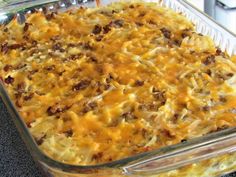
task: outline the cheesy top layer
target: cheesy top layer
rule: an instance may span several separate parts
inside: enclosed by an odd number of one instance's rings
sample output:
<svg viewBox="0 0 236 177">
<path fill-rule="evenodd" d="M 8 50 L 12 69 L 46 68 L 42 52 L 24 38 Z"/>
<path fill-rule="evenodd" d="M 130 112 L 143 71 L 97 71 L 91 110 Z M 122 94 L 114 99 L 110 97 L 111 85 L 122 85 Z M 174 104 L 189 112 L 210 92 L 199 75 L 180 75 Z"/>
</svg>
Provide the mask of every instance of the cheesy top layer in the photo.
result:
<svg viewBox="0 0 236 177">
<path fill-rule="evenodd" d="M 85 165 L 102 163 L 116 160 L 183 141 L 236 125 L 236 57 L 230 57 L 215 46 L 210 37 L 199 34 L 194 31 L 194 25 L 183 16 L 169 9 L 161 7 L 157 4 L 140 2 L 132 3 L 115 3 L 105 7 L 93 8 L 82 8 L 59 13 L 50 13 L 36 12 L 28 16 L 25 24 L 19 24 L 15 18 L 9 24 L 0 26 L 0 76 L 10 96 L 42 151 L 54 159 L 65 163 Z"/>
</svg>

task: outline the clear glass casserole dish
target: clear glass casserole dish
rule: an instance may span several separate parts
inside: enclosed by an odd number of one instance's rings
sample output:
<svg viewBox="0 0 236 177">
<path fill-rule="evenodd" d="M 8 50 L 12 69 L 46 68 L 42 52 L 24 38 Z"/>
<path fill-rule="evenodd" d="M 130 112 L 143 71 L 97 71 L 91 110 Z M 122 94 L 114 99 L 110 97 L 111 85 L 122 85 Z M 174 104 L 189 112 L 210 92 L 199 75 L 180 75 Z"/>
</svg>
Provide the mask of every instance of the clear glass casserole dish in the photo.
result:
<svg viewBox="0 0 236 177">
<path fill-rule="evenodd" d="M 169 146 L 123 159 L 104 164 L 85 166 L 70 165 L 61 163 L 50 158 L 41 152 L 28 130 L 26 126 L 10 99 L 2 83 L 0 84 L 0 93 L 6 106 L 11 114 L 16 125 L 32 155 L 36 161 L 40 164 L 44 172 L 50 176 L 219 176 L 236 170 L 236 164 L 235 160 L 236 156 L 236 128 L 233 128 L 210 134 L 203 137 L 194 139 L 175 145 Z M 165 6 L 183 14 L 196 25 L 196 30 L 205 35 L 209 35 L 220 48 L 227 51 L 231 55 L 236 54 L 236 37 L 231 33 L 186 2 L 178 0 L 163 0 L 158 2 L 163 6 Z M 24 14 L 37 10 L 41 11 L 46 9 L 49 11 L 59 11 L 68 9 L 75 6 L 80 6 L 95 7 L 97 2 L 91 1 L 73 1 L 64 0 L 60 1 L 54 0 L 44 0 L 40 1 L 23 1 L 16 3 L 4 4 L 0 9 L 0 19 L 2 23 L 7 23 L 16 15 L 20 23 L 24 22 L 25 18 Z M 100 1 L 100 5 L 105 5 L 113 1 L 105 1 Z"/>
</svg>

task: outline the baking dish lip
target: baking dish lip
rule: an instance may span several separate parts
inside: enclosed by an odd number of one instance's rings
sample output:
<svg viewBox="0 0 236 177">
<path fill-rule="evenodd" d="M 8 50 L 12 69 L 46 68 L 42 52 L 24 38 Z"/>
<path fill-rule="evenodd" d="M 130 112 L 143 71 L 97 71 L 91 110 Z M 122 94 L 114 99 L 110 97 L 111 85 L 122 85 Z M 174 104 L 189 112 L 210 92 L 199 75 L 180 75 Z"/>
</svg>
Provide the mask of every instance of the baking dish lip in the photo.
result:
<svg viewBox="0 0 236 177">
<path fill-rule="evenodd" d="M 172 152 L 184 148 L 194 148 L 201 147 L 212 142 L 220 139 L 225 137 L 236 136 L 236 127 L 232 128 L 222 131 L 213 133 L 199 138 L 195 138 L 183 143 L 175 144 L 177 145 L 166 146 L 162 148 L 147 152 L 132 156 L 118 160 L 106 163 L 95 165 L 85 165 L 87 166 L 66 164 L 55 160 L 49 157 L 39 149 L 38 145 L 35 142 L 33 138 L 25 124 L 21 118 L 14 105 L 10 99 L 5 88 L 4 89 L 4 84 L 0 81 L 0 95 L 2 99 L 13 119 L 22 137 L 33 156 L 37 160 L 50 166 L 54 168 L 58 168 L 64 171 L 70 172 L 73 171 L 81 171 L 85 173 L 95 169 L 114 168 L 120 168 L 125 166 L 125 165 L 134 163 L 143 159 L 149 158 L 155 155 L 166 154 L 166 156 Z M 185 6 L 187 5 L 203 15 L 207 18 L 210 18 L 195 8 L 185 1 L 175 0 L 181 3 Z M 217 24 L 230 35 L 236 38 L 236 35 L 235 35 L 223 27 L 221 25 Z M 216 24 L 211 18 L 210 20 Z M 42 4 L 43 7 L 46 4 Z M 55 0 L 53 2 L 55 4 Z M 34 8 L 36 7 L 31 7 Z"/>
</svg>

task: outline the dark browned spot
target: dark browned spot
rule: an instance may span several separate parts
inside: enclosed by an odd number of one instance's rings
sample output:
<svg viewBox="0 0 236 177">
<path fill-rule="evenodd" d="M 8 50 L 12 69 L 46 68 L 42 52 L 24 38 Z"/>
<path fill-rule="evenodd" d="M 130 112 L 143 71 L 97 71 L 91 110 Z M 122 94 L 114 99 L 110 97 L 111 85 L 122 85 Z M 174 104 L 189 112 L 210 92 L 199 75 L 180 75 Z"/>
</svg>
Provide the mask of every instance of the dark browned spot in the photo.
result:
<svg viewBox="0 0 236 177">
<path fill-rule="evenodd" d="M 143 86 L 144 85 L 144 81 L 136 80 L 134 84 L 135 87 Z"/>
<path fill-rule="evenodd" d="M 186 139 L 182 139 L 181 142 L 183 143 L 188 141 Z"/>
<path fill-rule="evenodd" d="M 102 31 L 102 27 L 99 25 L 95 25 L 94 29 L 93 29 L 92 33 L 96 35 L 97 34 L 98 34 Z"/>
<path fill-rule="evenodd" d="M 165 28 L 162 28 L 160 29 L 164 36 L 169 39 L 171 38 L 171 34 L 170 30 L 169 30 Z"/>
<path fill-rule="evenodd" d="M 6 79 L 5 77 L 5 80 L 4 80 L 6 84 L 12 84 L 14 82 L 14 78 L 9 75 Z"/>
<path fill-rule="evenodd" d="M 73 91 L 84 90 L 85 89 L 90 85 L 91 81 L 89 80 L 81 80 L 78 84 L 74 85 L 72 89 Z"/>
<path fill-rule="evenodd" d="M 8 64 L 4 66 L 3 70 L 6 72 L 7 72 L 13 68 L 12 65 L 8 65 Z"/>
<path fill-rule="evenodd" d="M 203 62 L 203 64 L 208 65 L 215 63 L 215 56 L 213 55 L 211 55 L 207 57 Z"/>
</svg>

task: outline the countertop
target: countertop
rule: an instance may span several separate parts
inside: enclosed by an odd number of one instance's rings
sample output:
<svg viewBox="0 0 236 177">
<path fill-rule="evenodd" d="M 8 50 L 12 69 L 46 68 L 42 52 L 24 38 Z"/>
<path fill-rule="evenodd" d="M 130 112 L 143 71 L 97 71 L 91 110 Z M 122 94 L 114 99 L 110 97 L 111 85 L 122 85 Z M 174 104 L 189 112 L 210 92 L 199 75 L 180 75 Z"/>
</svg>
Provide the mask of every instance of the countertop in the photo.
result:
<svg viewBox="0 0 236 177">
<path fill-rule="evenodd" d="M 11 117 L 8 113 L 0 97 L 0 176 L 3 177 L 43 177 L 33 160 L 21 138 L 19 134 L 16 129 Z M 224 177 L 236 177 L 236 173 L 235 173 L 228 175 Z"/>
</svg>

